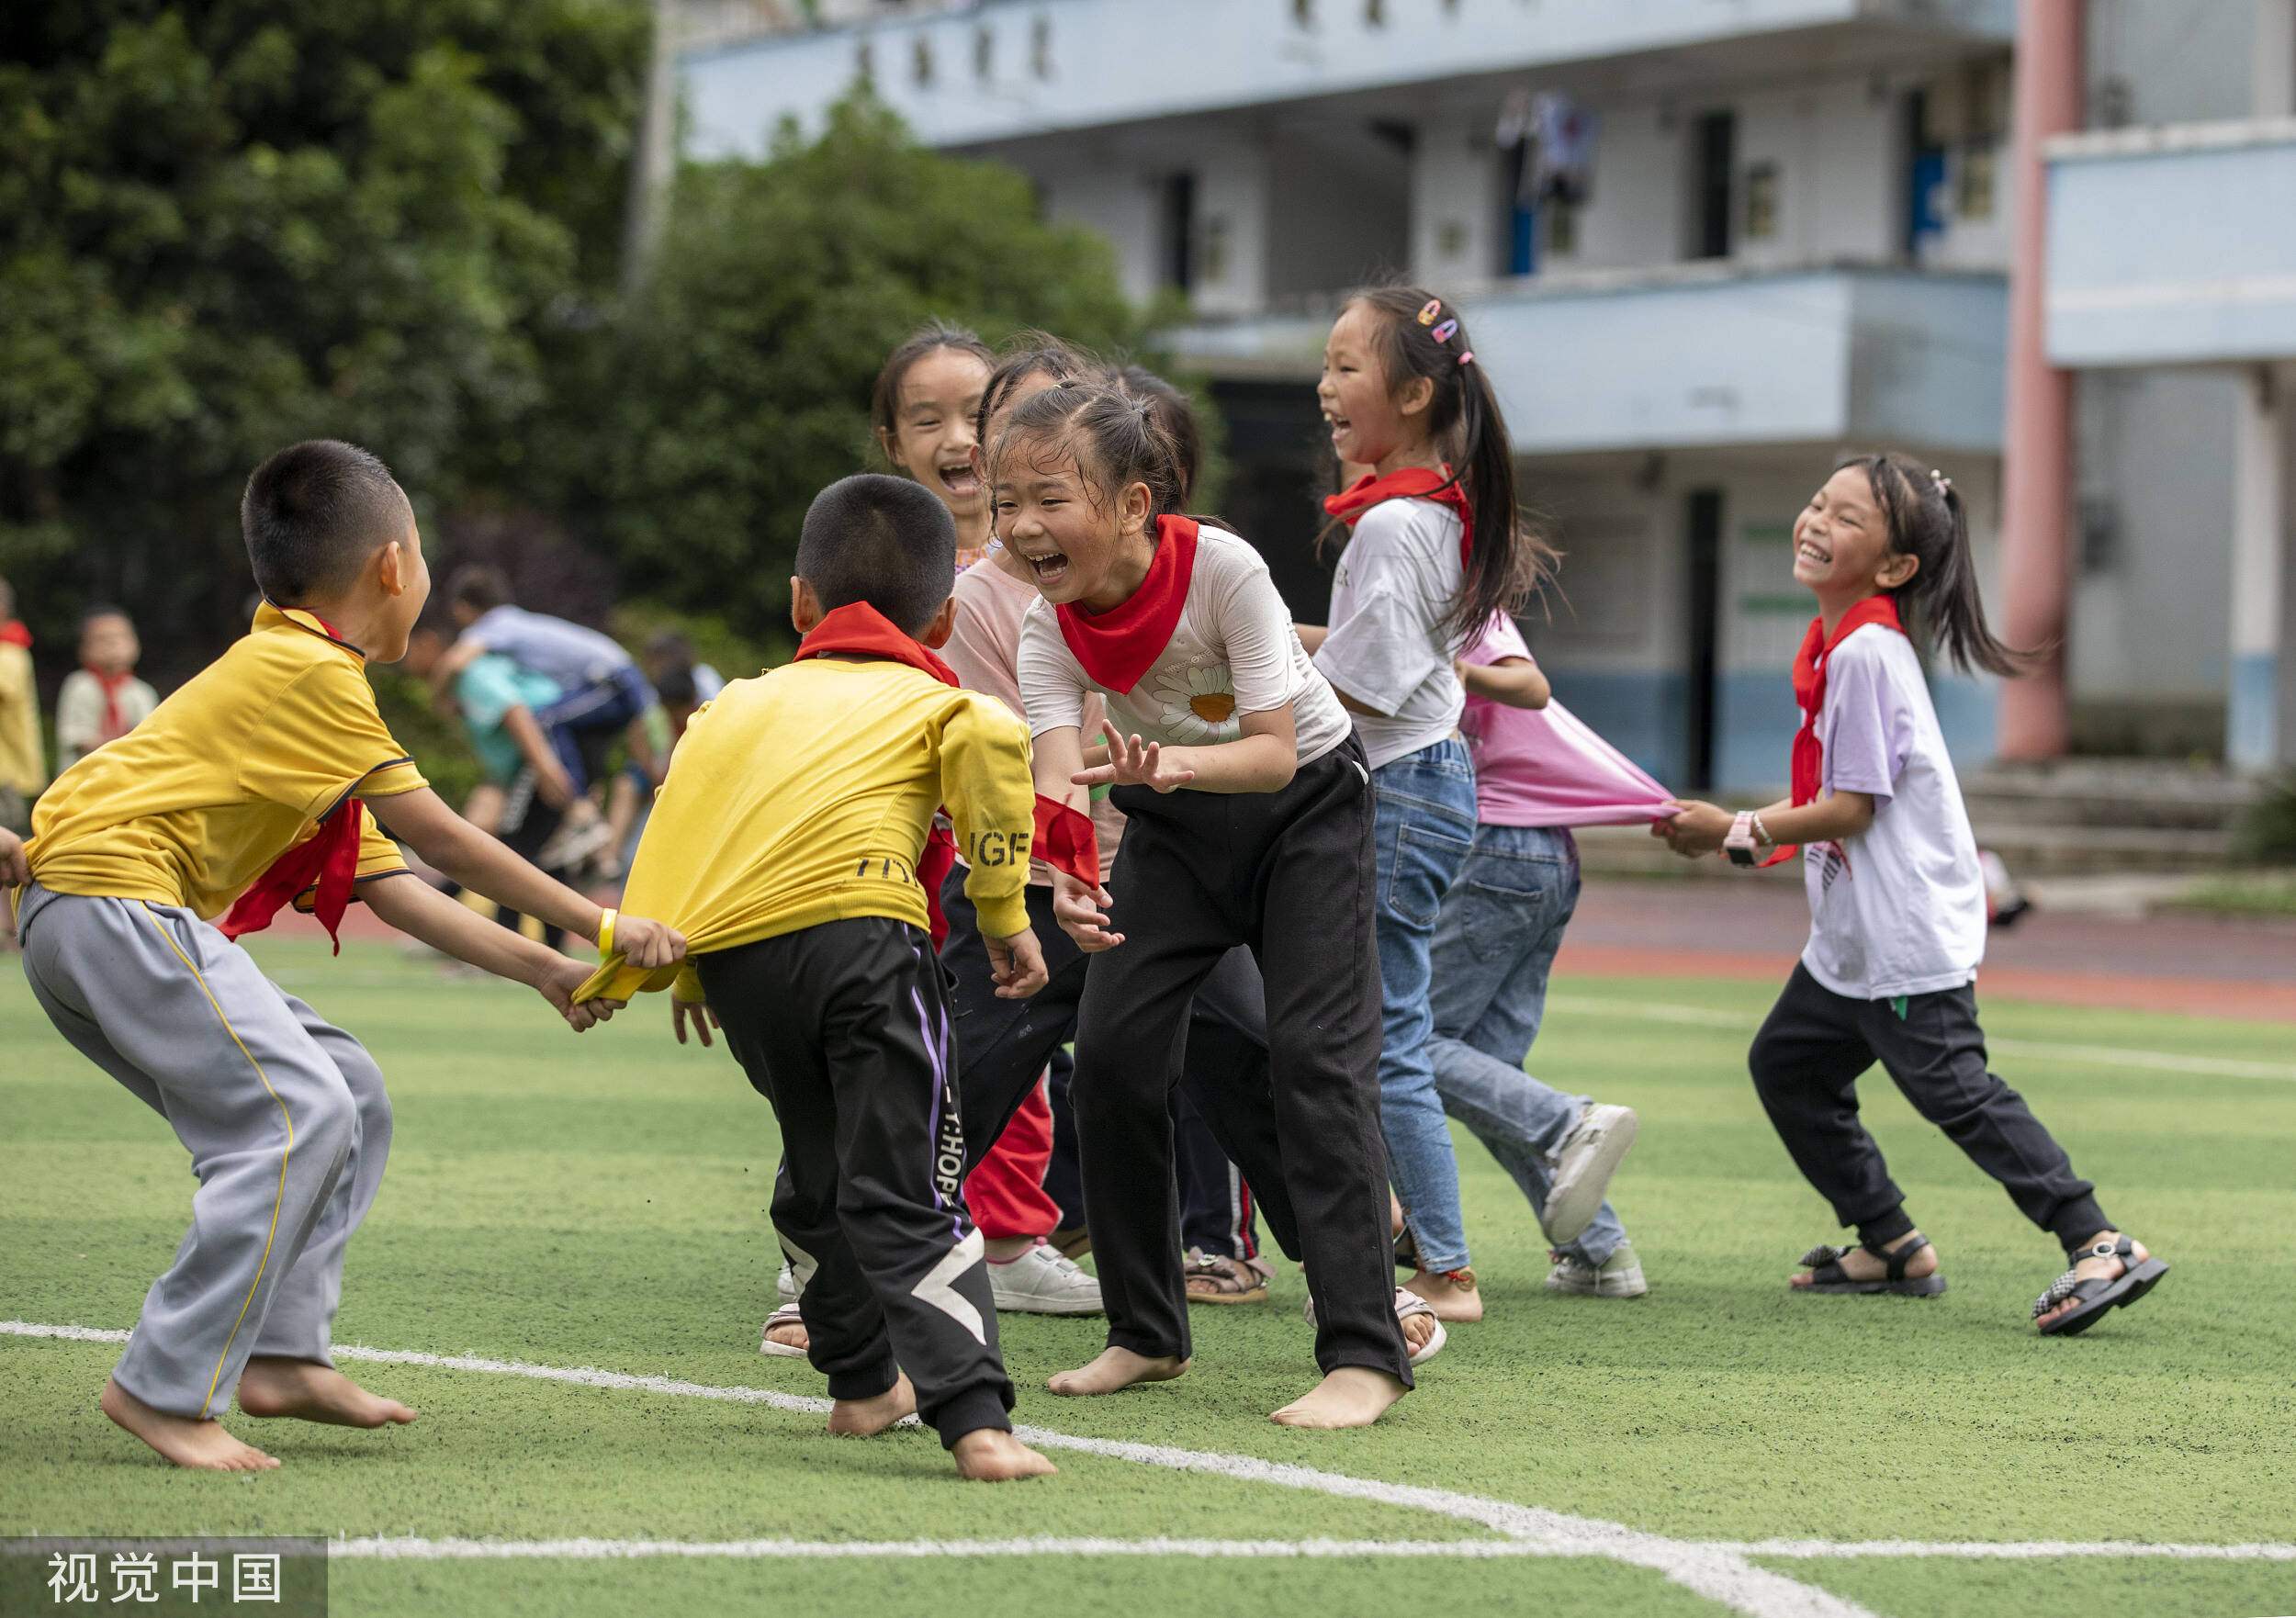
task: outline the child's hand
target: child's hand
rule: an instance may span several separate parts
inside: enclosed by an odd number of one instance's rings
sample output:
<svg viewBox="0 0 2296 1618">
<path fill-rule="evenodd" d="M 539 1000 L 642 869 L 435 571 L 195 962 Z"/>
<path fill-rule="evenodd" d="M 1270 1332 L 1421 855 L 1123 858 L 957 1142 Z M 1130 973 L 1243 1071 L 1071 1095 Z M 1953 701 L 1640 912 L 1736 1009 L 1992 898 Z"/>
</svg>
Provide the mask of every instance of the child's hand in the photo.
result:
<svg viewBox="0 0 2296 1618">
<path fill-rule="evenodd" d="M 11 831 L 0 827 L 0 887 L 14 887 L 27 884 L 31 881 L 28 857 L 21 840 Z"/>
<path fill-rule="evenodd" d="M 1677 811 L 1660 836 L 1664 836 L 1673 851 L 1689 859 L 1719 851 L 1736 819 L 1730 812 L 1706 802 L 1675 800 Z"/>
<path fill-rule="evenodd" d="M 984 937 L 998 998 L 1018 999 L 1030 997 L 1046 986 L 1049 977 L 1041 947 L 1031 929 L 1026 929 L 1008 938 Z"/>
<path fill-rule="evenodd" d="M 609 1018 L 625 1003 L 608 1000 L 596 1000 L 577 1004 L 570 997 L 589 977 L 591 970 L 578 961 L 560 957 L 557 963 L 546 968 L 540 981 L 534 985 L 578 1034 Z"/>
<path fill-rule="evenodd" d="M 1089 887 L 1064 872 L 1054 872 L 1054 914 L 1061 927 L 1085 953 L 1102 952 L 1123 942 L 1124 936 L 1109 929 L 1109 918 L 1101 907 L 1113 904 L 1112 897 L 1103 887 Z"/>
<path fill-rule="evenodd" d="M 679 962 L 684 958 L 688 943 L 681 934 L 659 922 L 622 914 L 614 920 L 613 943 L 628 965 L 650 971 Z"/>
<path fill-rule="evenodd" d="M 1161 793 L 1168 793 L 1195 778 L 1191 770 L 1167 770 L 1163 766 L 1159 743 L 1143 744 L 1138 735 L 1123 740 L 1112 729 L 1105 731 L 1110 756 L 1107 764 L 1077 772 L 1070 778 L 1074 784 L 1093 787 L 1104 785 L 1145 785 Z"/>
<path fill-rule="evenodd" d="M 670 995 L 673 1011 L 673 1032 L 679 1044 L 687 1044 L 688 1018 L 702 1046 L 708 1049 L 714 1045 L 711 1030 L 721 1026 L 706 1002 L 690 1003 L 678 998 L 674 993 Z"/>
</svg>

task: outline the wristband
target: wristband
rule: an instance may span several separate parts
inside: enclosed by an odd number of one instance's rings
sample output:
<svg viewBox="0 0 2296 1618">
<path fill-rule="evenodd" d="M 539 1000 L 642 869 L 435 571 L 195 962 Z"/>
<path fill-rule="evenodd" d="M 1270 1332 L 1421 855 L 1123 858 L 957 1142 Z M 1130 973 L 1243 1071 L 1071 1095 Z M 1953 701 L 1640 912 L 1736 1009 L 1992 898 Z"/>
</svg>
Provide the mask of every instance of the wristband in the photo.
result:
<svg viewBox="0 0 2296 1618">
<path fill-rule="evenodd" d="M 618 912 L 612 908 L 603 908 L 602 912 L 602 919 L 598 931 L 596 942 L 602 960 L 613 953 L 613 937 Z"/>
<path fill-rule="evenodd" d="M 1733 865 L 1750 866 L 1756 863 L 1755 850 L 1756 847 L 1754 826 L 1757 819 L 1751 811 L 1739 813 L 1724 840 L 1723 848 Z"/>
</svg>

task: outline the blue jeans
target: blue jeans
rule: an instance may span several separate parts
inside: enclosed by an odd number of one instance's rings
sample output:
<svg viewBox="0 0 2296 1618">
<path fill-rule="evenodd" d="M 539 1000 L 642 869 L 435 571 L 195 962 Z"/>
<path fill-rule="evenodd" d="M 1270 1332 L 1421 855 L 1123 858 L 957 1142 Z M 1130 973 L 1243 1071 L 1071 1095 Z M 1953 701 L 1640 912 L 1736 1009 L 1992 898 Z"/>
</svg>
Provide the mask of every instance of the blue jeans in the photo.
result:
<svg viewBox="0 0 2296 1618">
<path fill-rule="evenodd" d="M 1469 1264 L 1455 1153 L 1431 1061 L 1430 953 L 1445 897 L 1468 858 L 1476 830 L 1474 770 L 1465 743 L 1454 736 L 1373 770 L 1378 900 L 1375 927 L 1382 985 L 1382 1047 L 1379 1065 L 1382 1126 L 1393 1180 L 1424 1266 L 1437 1273 L 1465 1268 Z"/>
<path fill-rule="evenodd" d="M 599 773 L 613 738 L 654 702 L 653 691 L 635 665 L 625 665 L 564 695 L 558 702 L 534 712 L 533 716 L 568 774 L 578 793 L 587 791 L 591 781 Z"/>
<path fill-rule="evenodd" d="M 1543 1216 L 1556 1152 L 1576 1124 L 1588 1098 L 1557 1092 L 1522 1071 L 1542 1019 L 1549 971 L 1580 893 L 1581 874 L 1576 845 L 1569 831 L 1482 824 L 1476 830 L 1471 852 L 1444 905 L 1432 948 L 1432 1017 L 1435 1030 L 1427 1049 L 1445 1110 L 1472 1129 Z M 1583 1233 L 1560 1251 L 1598 1268 L 1626 1238 L 1607 1200 Z"/>
</svg>

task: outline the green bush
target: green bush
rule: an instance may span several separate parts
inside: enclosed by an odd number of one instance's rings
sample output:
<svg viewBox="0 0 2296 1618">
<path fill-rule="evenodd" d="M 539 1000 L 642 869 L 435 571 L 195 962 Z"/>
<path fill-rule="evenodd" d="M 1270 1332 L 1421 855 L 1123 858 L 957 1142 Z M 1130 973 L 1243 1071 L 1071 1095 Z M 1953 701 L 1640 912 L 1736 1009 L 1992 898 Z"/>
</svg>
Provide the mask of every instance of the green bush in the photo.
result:
<svg viewBox="0 0 2296 1618">
<path fill-rule="evenodd" d="M 2240 857 L 2250 860 L 2275 864 L 2296 863 L 2296 770 L 2289 770 L 2268 782 L 2258 801 L 2243 815 L 2235 829 L 2235 848 Z"/>
</svg>

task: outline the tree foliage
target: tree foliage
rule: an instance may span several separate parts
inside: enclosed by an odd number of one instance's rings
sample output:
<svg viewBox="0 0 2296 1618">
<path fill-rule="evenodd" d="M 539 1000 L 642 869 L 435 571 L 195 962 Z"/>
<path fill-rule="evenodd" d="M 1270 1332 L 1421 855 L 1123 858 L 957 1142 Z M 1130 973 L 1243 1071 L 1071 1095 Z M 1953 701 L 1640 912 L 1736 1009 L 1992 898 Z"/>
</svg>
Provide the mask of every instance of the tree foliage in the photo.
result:
<svg viewBox="0 0 2296 1618">
<path fill-rule="evenodd" d="M 1020 326 L 1042 326 L 1085 344 L 1116 350 L 1137 338 L 1140 321 L 1120 293 L 1109 245 L 1085 230 L 1046 222 L 1027 177 L 1003 164 L 950 159 L 917 145 L 895 115 L 864 92 L 836 106 L 817 140 L 783 129 L 768 162 L 691 164 L 681 173 L 649 288 L 624 318 L 600 418 L 613 425 L 596 449 L 585 505 L 623 568 L 625 588 L 677 605 L 716 612 L 750 635 L 765 634 L 784 611 L 798 529 L 810 498 L 828 481 L 874 465 L 866 401 L 883 358 L 928 315 L 972 325 L 993 342 Z"/>
<path fill-rule="evenodd" d="M 609 277 L 629 140 L 641 88 L 648 16 L 637 0 L 337 0 L 290 6 L 249 0 L 27 0 L 0 9 L 0 560 L 41 630 L 61 636 L 82 601 L 114 598 L 135 610 L 163 667 L 182 671 L 238 631 L 249 580 L 236 530 L 237 493 L 253 462 L 281 444 L 317 433 L 352 438 L 381 454 L 426 508 L 514 474 L 535 418 L 549 407 L 548 328 Z"/>
</svg>

